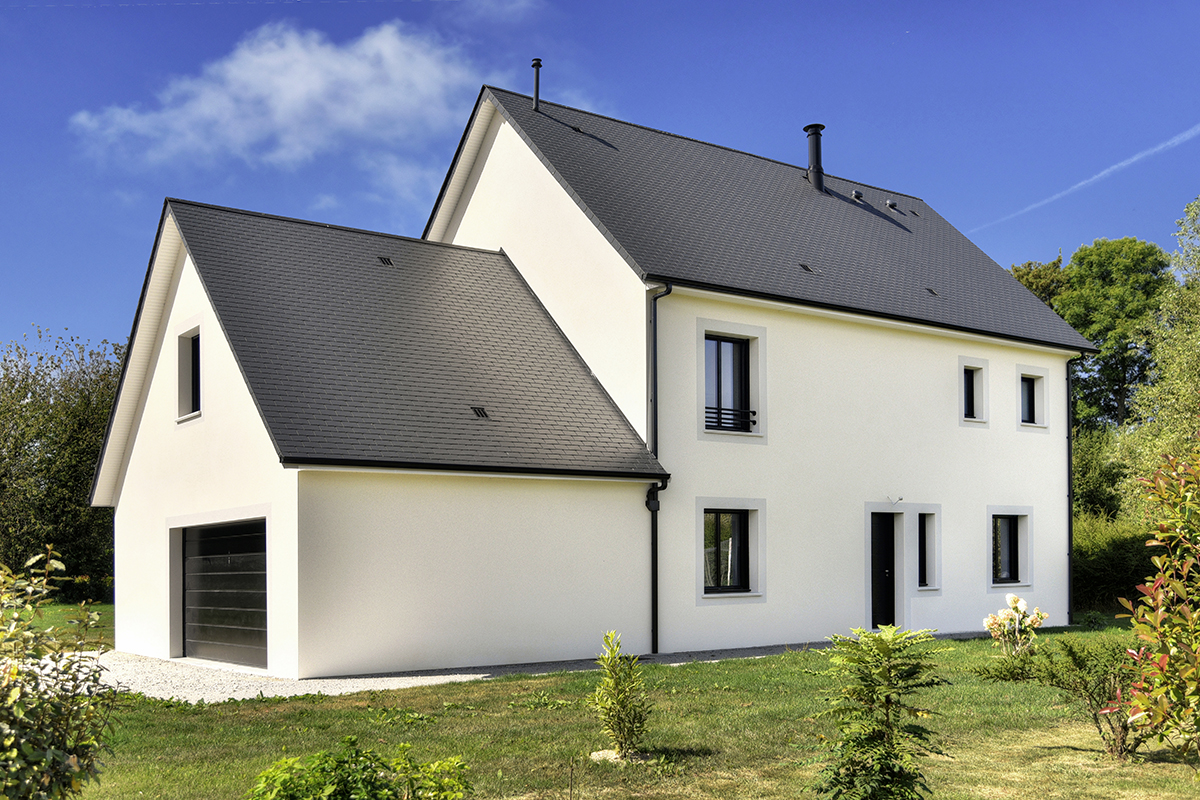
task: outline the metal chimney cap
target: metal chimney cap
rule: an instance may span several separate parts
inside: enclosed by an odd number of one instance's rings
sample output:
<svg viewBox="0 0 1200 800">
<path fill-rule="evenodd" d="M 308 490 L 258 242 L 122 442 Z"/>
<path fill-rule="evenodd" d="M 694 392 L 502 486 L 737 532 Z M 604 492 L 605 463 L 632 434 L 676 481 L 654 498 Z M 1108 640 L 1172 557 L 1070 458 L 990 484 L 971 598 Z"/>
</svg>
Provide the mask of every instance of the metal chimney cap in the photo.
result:
<svg viewBox="0 0 1200 800">
<path fill-rule="evenodd" d="M 536 69 L 542 67 L 542 60 L 539 58 L 533 58 L 532 61 L 531 67 Z"/>
<path fill-rule="evenodd" d="M 827 126 L 817 123 L 813 123 L 804 127 L 803 131 L 811 136 L 814 132 L 818 134 Z"/>
</svg>

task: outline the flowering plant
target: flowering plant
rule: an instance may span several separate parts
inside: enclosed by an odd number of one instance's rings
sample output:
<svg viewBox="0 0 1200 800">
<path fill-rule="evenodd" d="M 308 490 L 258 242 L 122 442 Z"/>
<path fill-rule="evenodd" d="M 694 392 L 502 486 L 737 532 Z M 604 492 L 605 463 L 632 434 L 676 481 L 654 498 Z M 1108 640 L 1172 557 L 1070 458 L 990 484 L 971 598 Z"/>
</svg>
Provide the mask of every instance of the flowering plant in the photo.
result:
<svg viewBox="0 0 1200 800">
<path fill-rule="evenodd" d="M 1036 636 L 1035 631 L 1049 615 L 1035 608 L 1032 613 L 1028 612 L 1026 601 L 1012 593 L 1006 595 L 1007 608 L 1001 609 L 998 613 L 989 615 L 983 622 L 984 626 L 993 637 L 995 646 L 1000 647 L 1004 656 L 1014 656 L 1030 649 Z"/>
</svg>

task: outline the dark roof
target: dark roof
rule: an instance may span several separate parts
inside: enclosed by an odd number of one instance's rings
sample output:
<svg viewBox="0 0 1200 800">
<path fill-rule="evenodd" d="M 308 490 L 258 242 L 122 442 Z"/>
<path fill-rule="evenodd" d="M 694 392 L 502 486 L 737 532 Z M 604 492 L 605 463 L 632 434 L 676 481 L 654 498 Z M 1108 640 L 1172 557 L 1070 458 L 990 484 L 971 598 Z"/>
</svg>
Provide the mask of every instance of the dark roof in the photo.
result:
<svg viewBox="0 0 1200 800">
<path fill-rule="evenodd" d="M 641 277 L 986 334 L 1073 350 L 1094 350 L 1088 342 L 921 199 L 828 175 L 825 195 L 814 190 L 803 168 L 543 101 L 535 114 L 529 97 L 485 86 L 479 101 L 491 100 Z M 797 132 L 797 149 L 806 150 L 803 134 Z"/>
<path fill-rule="evenodd" d="M 640 477 L 666 474 L 504 254 L 168 199 L 168 204 L 283 463 L 332 464 Z M 472 407 L 485 409 L 484 419 Z"/>
</svg>

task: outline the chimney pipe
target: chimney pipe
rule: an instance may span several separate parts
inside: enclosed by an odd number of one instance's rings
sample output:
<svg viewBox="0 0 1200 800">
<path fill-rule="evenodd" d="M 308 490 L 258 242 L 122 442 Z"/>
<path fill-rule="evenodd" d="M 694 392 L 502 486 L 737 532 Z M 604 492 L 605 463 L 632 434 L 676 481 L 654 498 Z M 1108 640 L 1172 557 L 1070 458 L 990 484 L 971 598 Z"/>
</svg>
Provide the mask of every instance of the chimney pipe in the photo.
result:
<svg viewBox="0 0 1200 800">
<path fill-rule="evenodd" d="M 815 123 L 805 126 L 803 130 L 808 134 L 809 155 L 808 178 L 816 190 L 823 193 L 825 189 L 824 184 L 824 174 L 822 166 L 821 149 L 821 131 L 826 127 L 822 124 Z"/>
<path fill-rule="evenodd" d="M 540 70 L 542 63 L 541 58 L 534 58 L 531 65 L 535 72 L 535 81 L 533 99 L 533 111 L 538 113 L 539 109 L 540 77 Z"/>
</svg>

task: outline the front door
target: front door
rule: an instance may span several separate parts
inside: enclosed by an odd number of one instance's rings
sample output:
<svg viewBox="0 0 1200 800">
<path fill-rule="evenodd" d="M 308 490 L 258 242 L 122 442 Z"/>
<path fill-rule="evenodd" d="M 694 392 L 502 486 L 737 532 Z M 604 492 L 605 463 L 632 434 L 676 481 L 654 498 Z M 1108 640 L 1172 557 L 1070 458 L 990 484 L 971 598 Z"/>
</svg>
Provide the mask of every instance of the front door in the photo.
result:
<svg viewBox="0 0 1200 800">
<path fill-rule="evenodd" d="M 872 627 L 895 624 L 895 515 L 888 513 L 871 513 L 871 549 Z"/>
</svg>

